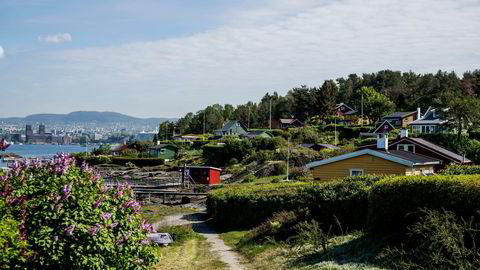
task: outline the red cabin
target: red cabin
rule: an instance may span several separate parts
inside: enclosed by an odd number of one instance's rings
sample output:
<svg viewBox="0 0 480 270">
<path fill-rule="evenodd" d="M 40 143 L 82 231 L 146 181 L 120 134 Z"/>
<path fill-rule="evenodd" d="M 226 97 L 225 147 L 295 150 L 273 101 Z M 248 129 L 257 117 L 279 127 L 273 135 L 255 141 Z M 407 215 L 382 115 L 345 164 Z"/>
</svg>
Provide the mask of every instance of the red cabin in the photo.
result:
<svg viewBox="0 0 480 270">
<path fill-rule="evenodd" d="M 186 171 L 186 175 L 190 175 L 191 178 L 198 184 L 214 185 L 218 185 L 221 184 L 220 176 L 221 170 L 221 169 L 213 167 L 203 166 L 187 166 L 185 167 Z"/>
</svg>

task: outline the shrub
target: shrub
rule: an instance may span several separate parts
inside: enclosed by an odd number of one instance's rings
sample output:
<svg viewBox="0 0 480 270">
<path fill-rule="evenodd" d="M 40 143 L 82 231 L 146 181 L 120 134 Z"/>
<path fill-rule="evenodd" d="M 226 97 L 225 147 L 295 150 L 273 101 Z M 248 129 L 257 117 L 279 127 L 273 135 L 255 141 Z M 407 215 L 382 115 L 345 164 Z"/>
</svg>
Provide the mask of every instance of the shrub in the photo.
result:
<svg viewBox="0 0 480 270">
<path fill-rule="evenodd" d="M 2 220 L 13 216 L 19 224 L 20 238 L 28 243 L 28 248 L 17 245 L 15 251 L 20 250 L 22 256 L 10 262 L 10 266 L 16 268 L 43 269 L 146 269 L 156 260 L 151 249 L 147 244 L 146 234 L 152 227 L 140 219 L 138 212 L 140 206 L 133 198 L 133 190 L 124 186 L 109 189 L 104 186 L 103 180 L 92 172 L 85 164 L 78 168 L 71 157 L 59 155 L 50 163 L 40 163 L 36 161 L 32 163 L 15 164 L 6 175 L 1 177 L 0 186 L 5 203 L 0 212 Z"/>
<path fill-rule="evenodd" d="M 168 227 L 164 227 L 158 228 L 158 231 L 164 233 L 169 233 L 172 237 L 174 242 L 173 243 L 174 245 L 178 245 L 194 237 L 196 233 L 192 230 L 191 226 L 166 226 Z"/>
<path fill-rule="evenodd" d="M 86 162 L 91 166 L 95 165 L 108 164 L 112 162 L 112 161 L 111 157 L 107 156 L 80 156 L 76 155 L 75 157 L 79 163 Z"/>
<path fill-rule="evenodd" d="M 297 231 L 298 235 L 295 237 L 298 243 L 303 245 L 307 244 L 312 246 L 314 250 L 318 250 L 323 249 L 323 252 L 327 252 L 327 247 L 329 235 L 325 233 L 318 222 L 314 220 L 309 221 L 305 221 L 301 222 L 294 227 Z"/>
<path fill-rule="evenodd" d="M 311 174 L 310 170 L 304 167 L 294 167 L 289 170 L 289 179 L 294 180 L 313 180 L 313 176 Z"/>
<path fill-rule="evenodd" d="M 251 230 L 246 236 L 247 241 L 252 241 L 258 243 L 263 243 L 266 241 L 276 240 L 275 241 L 281 240 L 285 240 L 289 237 L 293 235 L 295 231 L 294 227 L 299 222 L 299 216 L 301 216 L 300 219 L 304 219 L 304 217 L 307 212 L 305 211 L 301 212 L 300 210 L 298 214 L 292 211 L 281 211 L 275 213 L 267 220 Z"/>
<path fill-rule="evenodd" d="M 132 149 L 127 149 L 123 151 L 122 154 L 123 157 L 137 158 L 138 157 L 140 152 L 138 150 Z"/>
<path fill-rule="evenodd" d="M 252 173 L 250 174 L 249 174 L 245 177 L 244 178 L 242 181 L 244 183 L 250 183 L 255 181 L 256 179 L 255 175 Z"/>
<path fill-rule="evenodd" d="M 469 166 L 463 165 L 449 165 L 448 167 L 443 170 L 439 172 L 439 174 L 446 175 L 465 175 L 480 174 L 480 165 L 467 165 Z"/>
<path fill-rule="evenodd" d="M 0 221 L 0 264 L 4 270 L 4 268 L 8 269 L 10 265 L 15 265 L 14 261 L 22 264 L 26 262 L 26 256 L 22 256 L 22 250 L 24 253 L 27 249 L 27 242 L 21 238 L 20 229 L 19 231 L 20 222 L 12 218 L 5 216 L 4 215 Z"/>
<path fill-rule="evenodd" d="M 273 164 L 273 168 L 272 175 L 276 176 L 279 175 L 285 175 L 287 170 L 286 164 L 287 163 L 282 161 L 280 162 L 276 162 Z"/>
<path fill-rule="evenodd" d="M 384 232 L 403 235 L 407 227 L 419 221 L 419 209 L 426 208 L 433 210 L 440 210 L 444 209 L 453 212 L 461 218 L 468 218 L 475 215 L 480 206 L 480 175 L 457 175 L 447 176 L 435 175 L 437 176 L 393 177 L 388 177 L 375 183 L 372 188 L 369 197 L 369 202 L 370 206 L 368 220 L 368 224 L 371 231 L 376 232 Z"/>
<path fill-rule="evenodd" d="M 475 236 L 478 232 L 478 224 L 471 220 L 467 222 L 462 219 L 458 219 L 456 215 L 449 211 L 439 211 L 423 209 L 421 211 L 422 216 L 419 222 L 409 227 L 408 232 L 405 239 L 400 247 L 387 248 L 380 253 L 378 259 L 385 267 L 396 269 L 479 269 L 480 265 L 480 250 L 477 248 L 479 239 Z"/>
<path fill-rule="evenodd" d="M 367 190 L 362 182 L 333 182 L 325 184 L 300 182 L 297 183 L 281 183 L 258 185 L 237 185 L 211 191 L 207 195 L 207 210 L 217 225 L 226 228 L 251 228 L 258 225 L 279 211 L 292 211 L 307 208 L 315 219 L 322 221 L 322 225 L 327 226 L 335 224 L 334 215 L 343 223 L 346 229 L 360 229 L 364 227 L 368 208 Z"/>
</svg>

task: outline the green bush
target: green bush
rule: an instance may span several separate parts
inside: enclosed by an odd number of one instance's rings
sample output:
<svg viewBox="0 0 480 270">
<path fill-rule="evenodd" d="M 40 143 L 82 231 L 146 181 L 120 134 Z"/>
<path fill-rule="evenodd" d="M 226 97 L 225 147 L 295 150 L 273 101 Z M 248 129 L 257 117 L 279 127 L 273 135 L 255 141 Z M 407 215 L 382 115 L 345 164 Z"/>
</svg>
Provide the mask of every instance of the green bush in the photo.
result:
<svg viewBox="0 0 480 270">
<path fill-rule="evenodd" d="M 250 174 L 249 174 L 245 177 L 244 178 L 242 182 L 245 183 L 250 183 L 255 181 L 256 179 L 255 175 L 252 173 Z"/>
<path fill-rule="evenodd" d="M 281 161 L 273 164 L 273 168 L 272 175 L 276 176 L 279 175 L 285 175 L 287 170 L 286 163 L 286 162 Z"/>
<path fill-rule="evenodd" d="M 465 175 L 480 174 L 480 165 L 449 165 L 448 167 L 443 170 L 439 172 L 439 174 L 446 175 Z"/>
<path fill-rule="evenodd" d="M 136 158 L 140 157 L 139 156 L 139 153 L 141 153 L 137 150 L 133 149 L 127 149 L 123 151 L 122 154 L 123 157 Z"/>
<path fill-rule="evenodd" d="M 133 192 L 129 187 L 106 188 L 101 178 L 93 173 L 86 165 L 76 166 L 73 158 L 59 154 L 52 163 L 33 162 L 13 165 L 6 175 L 1 177 L 0 185 L 5 203 L 0 212 L 0 220 L 6 220 L 12 216 L 19 225 L 20 238 L 27 241 L 28 247 L 13 245 L 16 253 L 20 247 L 21 255 L 9 263 L 12 268 L 45 269 L 148 269 L 155 261 L 154 253 L 147 244 L 146 234 L 152 227 L 140 219 L 138 212 L 140 205 L 133 198 Z M 4 241 L 5 237 L 0 237 Z"/>
<path fill-rule="evenodd" d="M 86 162 L 91 166 L 95 165 L 108 164 L 112 162 L 112 161 L 111 157 L 107 156 L 80 156 L 76 155 L 75 157 L 79 163 Z"/>
<path fill-rule="evenodd" d="M 422 216 L 419 222 L 409 227 L 408 232 L 400 247 L 389 247 L 385 249 L 379 254 L 378 259 L 385 267 L 392 269 L 480 269 L 480 251 L 478 248 L 479 240 L 477 236 L 479 224 L 472 219 L 468 220 L 460 219 L 453 213 L 448 211 L 438 211 L 423 209 L 421 211 Z"/>
<path fill-rule="evenodd" d="M 112 157 L 111 159 L 111 163 L 118 165 L 124 166 L 128 163 L 131 163 L 135 165 L 140 167 L 144 167 L 157 166 L 165 164 L 165 160 L 164 159 L 156 158 L 139 158 L 119 157 Z"/>
<path fill-rule="evenodd" d="M 313 177 L 309 169 L 308 169 L 304 167 L 294 167 L 289 170 L 289 179 L 294 180 L 313 180 Z"/>
<path fill-rule="evenodd" d="M 447 210 L 453 212 L 461 218 L 469 218 L 476 215 L 480 205 L 480 175 L 451 175 L 445 176 L 437 175 L 435 176 L 418 176 L 410 177 L 406 176 L 396 177 L 388 177 L 375 183 L 370 191 L 369 200 L 370 207 L 368 218 L 368 227 L 373 232 L 383 232 L 403 235 L 407 227 L 419 221 L 419 209 L 426 208 L 433 210 Z"/>
<path fill-rule="evenodd" d="M 165 233 L 169 233 L 172 237 L 174 242 L 172 243 L 175 245 L 179 245 L 195 236 L 195 232 L 192 230 L 191 226 L 166 226 L 168 227 L 164 227 L 158 228 L 158 232 Z"/>
<path fill-rule="evenodd" d="M 28 246 L 26 240 L 22 239 L 19 228 L 20 222 L 12 218 L 7 217 L 6 215 L 2 215 L 2 217 L 0 220 L 0 268 L 5 269 L 14 268 L 9 266 L 24 264 L 27 260 L 27 256 L 22 256 L 22 253 L 27 251 Z M 3 206 L 0 206 L 0 211 L 2 211 Z"/>
<path fill-rule="evenodd" d="M 295 234 L 295 226 L 300 220 L 305 220 L 308 215 L 308 211 L 301 211 L 297 212 L 289 211 L 281 211 L 275 213 L 267 220 L 251 230 L 246 236 L 247 241 L 252 241 L 258 243 L 262 243 L 273 240 L 278 241 L 285 240 Z"/>
<path fill-rule="evenodd" d="M 366 219 L 368 205 L 367 200 L 367 190 L 363 182 L 334 182 L 325 184 L 301 182 L 299 183 L 280 183 L 260 185 L 236 185 L 212 191 L 207 194 L 207 211 L 213 218 L 215 223 L 224 228 L 236 227 L 241 228 L 251 228 L 258 225 L 279 211 L 293 211 L 307 208 L 314 218 L 322 222 L 325 227 L 336 223 L 334 216 L 340 220 L 345 228 L 352 229 L 360 229 L 364 227 Z"/>
</svg>

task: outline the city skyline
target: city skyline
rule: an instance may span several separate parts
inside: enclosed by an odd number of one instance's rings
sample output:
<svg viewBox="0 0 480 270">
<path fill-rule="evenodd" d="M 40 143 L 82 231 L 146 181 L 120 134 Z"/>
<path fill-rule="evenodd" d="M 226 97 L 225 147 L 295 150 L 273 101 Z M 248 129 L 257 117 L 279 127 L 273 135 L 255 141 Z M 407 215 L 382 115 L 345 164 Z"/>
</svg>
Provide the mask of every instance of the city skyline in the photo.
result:
<svg viewBox="0 0 480 270">
<path fill-rule="evenodd" d="M 351 0 L 339 1 L 287 0 L 267 1 L 229 1 L 207 0 L 200 4 L 196 1 L 101 1 L 24 1 L 2 0 L 0 4 L 0 75 L 2 99 L 0 117 L 19 117 L 39 113 L 68 113 L 74 111 L 114 111 L 137 117 L 180 117 L 190 111 L 194 112 L 215 103 L 236 105 L 250 100 L 257 101 L 267 92 L 275 91 L 283 95 L 290 89 L 301 85 L 318 86 L 325 80 L 348 75 L 375 72 L 382 69 L 433 73 L 440 69 L 458 73 L 479 68 L 480 54 L 476 48 L 480 42 L 480 19 L 480 2 L 472 0 L 412 1 L 378 0 L 370 1 Z"/>
</svg>

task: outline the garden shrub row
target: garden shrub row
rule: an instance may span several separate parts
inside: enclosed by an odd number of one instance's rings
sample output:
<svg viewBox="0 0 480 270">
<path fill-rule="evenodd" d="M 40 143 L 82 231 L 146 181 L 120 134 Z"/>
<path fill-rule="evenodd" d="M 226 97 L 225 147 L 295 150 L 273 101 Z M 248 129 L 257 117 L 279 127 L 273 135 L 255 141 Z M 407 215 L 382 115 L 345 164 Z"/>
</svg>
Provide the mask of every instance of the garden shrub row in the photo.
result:
<svg viewBox="0 0 480 270">
<path fill-rule="evenodd" d="M 207 209 L 217 225 L 224 227 L 237 227 L 252 228 L 271 217 L 274 213 L 282 211 L 294 211 L 307 208 L 313 217 L 328 228 L 330 226 L 336 227 L 337 219 L 344 230 L 361 229 L 366 228 L 375 233 L 397 234 L 406 232 L 407 227 L 419 221 L 421 217 L 420 209 L 447 210 L 452 212 L 461 218 L 467 219 L 479 215 L 480 203 L 480 175 L 437 175 L 435 176 L 409 176 L 389 177 L 369 176 L 358 179 L 350 178 L 339 182 L 323 183 L 283 183 L 252 186 L 234 186 L 214 190 L 208 194 Z"/>
<path fill-rule="evenodd" d="M 335 224 L 336 220 L 340 221 L 343 228 L 354 229 L 360 229 L 364 227 L 367 213 L 367 196 L 368 186 L 361 181 L 345 181 L 325 184 L 300 182 L 301 183 L 280 183 L 261 185 L 238 185 L 215 190 L 208 194 L 207 207 L 208 213 L 213 217 L 216 224 L 224 228 L 230 227 L 237 228 L 251 228 L 258 225 L 279 211 L 294 211 L 307 208 L 316 219 L 320 220 L 325 227 Z"/>
<path fill-rule="evenodd" d="M 419 221 L 420 217 L 420 209 L 424 208 L 434 210 L 445 210 L 450 211 L 462 218 L 468 219 L 477 215 L 480 208 L 480 175 L 435 175 L 437 176 L 393 177 L 388 177 L 375 183 L 372 188 L 369 195 L 369 203 L 368 226 L 372 231 L 377 232 L 400 233 L 405 231 L 407 227 Z"/>
<path fill-rule="evenodd" d="M 480 165 L 467 165 L 469 166 L 461 165 L 449 165 L 448 167 L 440 172 L 440 174 L 445 175 L 465 175 L 480 174 Z"/>
</svg>

